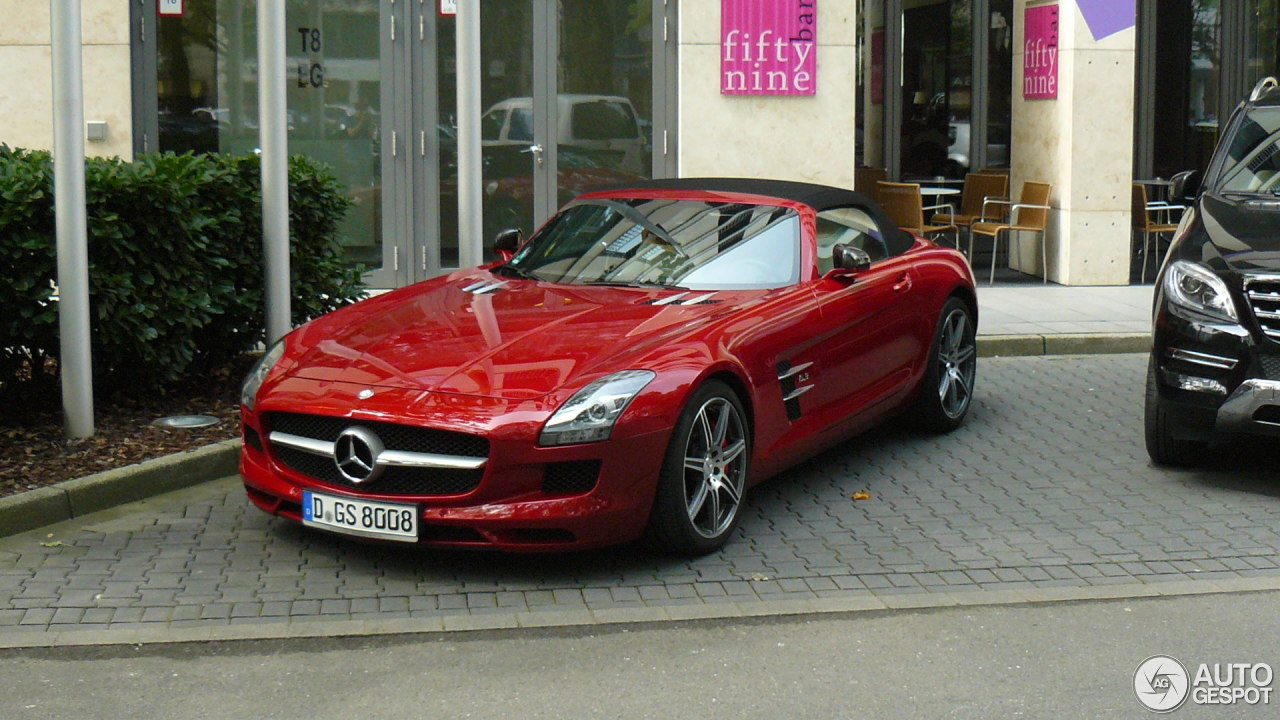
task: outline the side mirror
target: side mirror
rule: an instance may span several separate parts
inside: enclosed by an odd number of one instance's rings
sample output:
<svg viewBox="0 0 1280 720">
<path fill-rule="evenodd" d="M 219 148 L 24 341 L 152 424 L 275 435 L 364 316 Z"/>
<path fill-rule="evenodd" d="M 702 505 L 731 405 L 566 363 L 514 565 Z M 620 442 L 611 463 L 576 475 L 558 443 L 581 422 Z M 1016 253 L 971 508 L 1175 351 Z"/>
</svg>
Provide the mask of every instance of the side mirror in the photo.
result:
<svg viewBox="0 0 1280 720">
<path fill-rule="evenodd" d="M 862 272 L 870 269 L 872 261 L 868 253 L 861 249 L 848 244 L 836 244 L 833 249 L 833 260 L 836 268 L 850 272 Z"/>
<path fill-rule="evenodd" d="M 1199 170 L 1192 170 L 1179 173 L 1171 178 L 1169 196 L 1172 201 L 1193 202 L 1200 192 L 1201 180 L 1201 174 Z"/>
<path fill-rule="evenodd" d="M 496 234 L 493 243 L 494 248 L 499 254 L 503 262 L 509 262 L 520 248 L 523 242 L 523 232 L 519 229 L 506 229 Z"/>
</svg>

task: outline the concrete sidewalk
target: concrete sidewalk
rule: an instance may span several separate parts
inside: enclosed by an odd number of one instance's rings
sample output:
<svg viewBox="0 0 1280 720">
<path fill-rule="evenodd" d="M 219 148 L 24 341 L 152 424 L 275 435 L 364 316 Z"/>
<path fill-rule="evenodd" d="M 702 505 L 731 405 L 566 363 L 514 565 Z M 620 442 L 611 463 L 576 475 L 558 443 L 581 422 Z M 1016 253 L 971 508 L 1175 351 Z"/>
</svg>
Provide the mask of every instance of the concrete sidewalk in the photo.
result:
<svg viewBox="0 0 1280 720">
<path fill-rule="evenodd" d="M 978 288 L 980 336 L 1056 335 L 1071 334 L 1149 334 L 1151 329 L 1153 289 L 1150 285 L 1091 287 L 1071 287 L 1056 285 L 1027 284 Z"/>
<path fill-rule="evenodd" d="M 979 313 L 978 350 L 982 357 L 1053 355 L 1080 355 L 1146 352 L 1150 349 L 1152 286 L 1069 287 L 1056 285 L 1023 284 L 978 288 Z"/>
</svg>

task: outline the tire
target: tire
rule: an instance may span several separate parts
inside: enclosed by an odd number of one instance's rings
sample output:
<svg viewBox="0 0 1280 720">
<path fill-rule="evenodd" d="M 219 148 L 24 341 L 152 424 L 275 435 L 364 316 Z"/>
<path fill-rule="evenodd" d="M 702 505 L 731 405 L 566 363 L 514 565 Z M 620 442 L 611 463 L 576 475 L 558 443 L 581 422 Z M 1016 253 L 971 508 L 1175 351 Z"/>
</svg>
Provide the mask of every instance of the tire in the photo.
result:
<svg viewBox="0 0 1280 720">
<path fill-rule="evenodd" d="M 647 545 L 660 552 L 688 556 L 707 554 L 723 546 L 738 525 L 745 496 L 751 455 L 751 440 L 747 415 L 737 394 L 723 382 L 711 379 L 692 394 L 675 426 L 664 460 L 646 533 Z"/>
<path fill-rule="evenodd" d="M 917 426 L 930 432 L 945 433 L 958 428 L 963 422 L 972 403 L 977 367 L 976 328 L 970 308 L 961 298 L 951 296 L 942 308 L 927 360 L 927 367 L 918 392 L 911 416 Z"/>
<path fill-rule="evenodd" d="M 1154 359 L 1149 361 L 1146 383 L 1144 416 L 1145 444 L 1150 459 L 1158 464 L 1183 467 L 1196 465 L 1209 443 L 1181 438 L 1174 435 L 1170 414 L 1161 401 L 1157 390 Z"/>
</svg>

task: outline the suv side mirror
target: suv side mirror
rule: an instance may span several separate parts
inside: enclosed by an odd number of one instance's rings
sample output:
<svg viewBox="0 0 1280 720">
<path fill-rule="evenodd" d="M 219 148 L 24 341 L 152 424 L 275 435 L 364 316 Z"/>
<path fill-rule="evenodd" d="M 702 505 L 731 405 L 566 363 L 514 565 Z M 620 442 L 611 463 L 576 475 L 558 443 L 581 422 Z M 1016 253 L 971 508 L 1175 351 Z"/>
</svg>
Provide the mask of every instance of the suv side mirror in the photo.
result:
<svg viewBox="0 0 1280 720">
<path fill-rule="evenodd" d="M 499 253 L 502 258 L 503 262 L 509 262 L 520 248 L 523 242 L 523 232 L 519 229 L 512 228 L 504 230 L 497 233 L 494 238 L 493 245 L 495 250 Z"/>
<path fill-rule="evenodd" d="M 1178 201 L 1192 202 L 1199 195 L 1201 182 L 1200 170 L 1190 170 L 1181 172 L 1173 176 L 1171 180 L 1169 196 L 1171 200 Z"/>
<path fill-rule="evenodd" d="M 850 272 L 862 272 L 870 269 L 872 261 L 870 255 L 863 250 L 852 245 L 842 243 L 833 246 L 833 260 L 836 268 Z"/>
</svg>

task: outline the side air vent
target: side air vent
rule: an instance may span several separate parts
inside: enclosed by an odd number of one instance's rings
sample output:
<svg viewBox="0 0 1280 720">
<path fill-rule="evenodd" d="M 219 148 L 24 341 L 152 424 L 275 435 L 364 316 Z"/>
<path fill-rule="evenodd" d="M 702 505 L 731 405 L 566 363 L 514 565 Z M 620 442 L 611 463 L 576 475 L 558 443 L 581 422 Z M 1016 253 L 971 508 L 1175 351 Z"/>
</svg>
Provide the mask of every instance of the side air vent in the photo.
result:
<svg viewBox="0 0 1280 720">
<path fill-rule="evenodd" d="M 494 294 L 502 290 L 505 285 L 507 285 L 507 281 L 499 281 L 481 280 L 470 284 L 462 288 L 462 291 L 478 295 Z"/>
<path fill-rule="evenodd" d="M 675 305 L 684 306 L 707 305 L 720 304 L 722 300 L 712 298 L 717 293 L 696 294 L 692 294 L 688 292 L 683 292 L 675 295 L 659 298 L 644 300 L 641 304 L 662 306 Z"/>
</svg>

